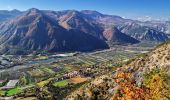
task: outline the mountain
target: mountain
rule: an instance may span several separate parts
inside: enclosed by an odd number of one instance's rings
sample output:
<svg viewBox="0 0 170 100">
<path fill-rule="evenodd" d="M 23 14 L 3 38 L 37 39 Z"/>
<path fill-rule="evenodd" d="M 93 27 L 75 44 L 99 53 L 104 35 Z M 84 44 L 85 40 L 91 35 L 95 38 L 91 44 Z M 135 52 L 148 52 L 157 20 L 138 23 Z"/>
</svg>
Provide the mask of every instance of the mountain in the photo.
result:
<svg viewBox="0 0 170 100">
<path fill-rule="evenodd" d="M 22 14 L 22 12 L 18 10 L 15 9 L 10 11 L 6 10 L 0 10 L 0 22 L 13 18 L 21 14 Z"/>
<path fill-rule="evenodd" d="M 130 60 L 115 71 L 111 73 L 106 74 L 96 78 L 89 83 L 73 92 L 69 95 L 67 96 L 65 100 L 75 99 L 79 99 L 79 98 L 84 99 L 88 99 L 90 100 L 97 99 L 116 100 L 118 99 L 123 100 L 121 99 L 130 100 L 151 100 L 149 99 L 156 100 L 165 100 L 170 98 L 170 68 L 169 69 L 170 64 L 170 60 L 169 56 L 170 56 L 169 50 L 170 46 L 170 41 L 156 47 L 156 48 L 149 52 L 145 54 L 143 54 L 139 56 L 135 59 Z"/>
<path fill-rule="evenodd" d="M 106 40 L 112 43 L 112 42 L 115 43 L 120 43 L 124 44 L 129 43 L 134 44 L 135 43 L 139 43 L 139 41 L 125 34 L 120 31 L 115 27 L 110 27 L 112 28 L 106 28 L 103 33 L 104 36 Z"/>
<path fill-rule="evenodd" d="M 137 23 L 144 26 L 147 26 L 161 32 L 168 34 L 170 34 L 170 26 L 169 28 L 170 24 L 170 21 L 145 21 L 147 22 L 143 22 Z"/>
<path fill-rule="evenodd" d="M 133 21 L 129 19 L 125 19 L 119 16 L 113 15 L 102 14 L 96 11 L 86 10 L 84 10 L 80 12 L 87 16 L 95 20 L 99 23 L 101 23 L 107 26 L 113 25 L 116 26 L 122 24 L 126 22 L 130 22 Z"/>
<path fill-rule="evenodd" d="M 135 23 L 131 23 L 125 24 L 119 27 L 120 31 L 123 31 L 121 32 L 125 33 L 130 36 L 138 40 L 145 41 L 166 41 L 170 39 L 167 34 L 164 33 L 151 27 L 142 25 L 139 24 L 134 22 Z"/>
<path fill-rule="evenodd" d="M 168 33 L 170 33 L 170 28 L 169 30 L 170 23 L 168 21 L 164 22 L 155 22 L 153 21 L 143 22 L 135 20 L 125 19 L 119 16 L 111 15 L 102 14 L 96 11 L 84 10 L 83 9 L 82 13 L 91 18 L 95 20 L 96 22 L 101 23 L 106 27 L 110 27 L 115 26 L 123 33 L 124 33 L 140 41 L 157 41 L 155 42 L 165 41 L 170 39 Z"/>
<path fill-rule="evenodd" d="M 103 41 L 91 35 L 85 33 L 81 31 L 75 29 L 67 30 L 58 24 L 58 22 L 50 17 L 46 15 L 41 11 L 37 9 L 34 8 L 27 11 L 26 11 L 23 15 L 11 20 L 7 23 L 4 23 L 1 27 L 0 40 L 1 48 L 6 50 L 6 49 L 11 51 L 11 50 L 19 48 L 21 50 L 40 50 L 51 51 L 55 52 L 58 51 L 62 52 L 67 51 L 84 51 L 88 50 L 101 49 L 108 48 L 107 44 Z"/>
<path fill-rule="evenodd" d="M 170 39 L 170 35 L 168 34 L 169 30 L 169 22 L 142 22 L 134 20 L 126 19 L 119 16 L 102 14 L 96 11 L 86 10 L 80 11 L 72 10 L 56 11 L 44 10 L 40 10 L 33 8 L 26 11 L 20 11 L 16 10 L 10 11 L 0 11 L 0 14 L 9 15 L 3 18 L 0 24 L 0 48 L 4 51 L 11 50 L 10 47 L 15 49 L 20 48 L 24 50 L 31 50 L 31 51 L 35 50 L 56 51 L 62 51 L 91 50 L 107 48 L 111 44 L 129 44 L 137 43 L 140 41 L 149 41 L 160 42 L 165 41 Z M 101 44 L 94 44 L 98 42 Z"/>
<path fill-rule="evenodd" d="M 103 30 L 101 26 L 94 20 L 85 16 L 81 13 L 77 11 L 71 10 L 69 11 L 67 11 L 64 15 L 59 18 L 59 21 L 60 25 L 67 29 L 67 30 L 72 29 L 77 29 L 91 35 L 93 35 L 93 36 L 98 38 L 101 39 L 103 38 L 102 34 L 101 34 Z"/>
</svg>

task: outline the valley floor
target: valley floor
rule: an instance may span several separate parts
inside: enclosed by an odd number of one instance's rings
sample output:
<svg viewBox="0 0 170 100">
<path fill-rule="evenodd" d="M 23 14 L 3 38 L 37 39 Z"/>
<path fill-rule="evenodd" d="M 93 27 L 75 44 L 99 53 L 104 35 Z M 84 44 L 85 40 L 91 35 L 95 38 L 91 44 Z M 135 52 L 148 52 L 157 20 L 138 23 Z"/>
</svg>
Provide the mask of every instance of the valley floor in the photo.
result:
<svg viewBox="0 0 170 100">
<path fill-rule="evenodd" d="M 111 48 L 111 49 L 99 51 L 84 53 L 77 53 L 57 54 L 53 55 L 49 54 L 41 54 L 22 56 L 11 56 L 13 55 L 8 56 L 2 55 L 2 59 L 8 61 L 9 64 L 16 62 L 16 65 L 1 65 L 3 66 L 7 66 L 7 68 L 3 67 L 0 73 L 0 78 L 2 82 L 1 87 L 0 93 L 1 97 L 7 97 L 16 98 L 16 100 L 24 100 L 23 97 L 29 97 L 29 100 L 40 99 L 44 98 L 48 99 L 53 98 L 53 99 L 60 98 L 59 100 L 65 98 L 68 94 L 81 87 L 84 86 L 97 77 L 112 72 L 118 68 L 122 66 L 123 63 L 127 63 L 131 59 L 137 57 L 139 54 L 147 52 L 154 47 L 147 46 L 143 47 L 139 45 L 130 45 L 128 46 L 116 46 Z M 17 83 L 11 87 L 7 88 L 7 84 L 13 80 L 17 80 Z"/>
</svg>

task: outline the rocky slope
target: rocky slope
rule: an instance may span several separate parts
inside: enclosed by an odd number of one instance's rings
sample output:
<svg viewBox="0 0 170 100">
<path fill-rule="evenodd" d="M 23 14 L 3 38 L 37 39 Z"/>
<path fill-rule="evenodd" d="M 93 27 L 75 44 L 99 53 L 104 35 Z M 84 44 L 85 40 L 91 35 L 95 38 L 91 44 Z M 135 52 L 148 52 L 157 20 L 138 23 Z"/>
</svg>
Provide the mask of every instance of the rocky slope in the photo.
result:
<svg viewBox="0 0 170 100">
<path fill-rule="evenodd" d="M 150 52 L 146 54 L 142 55 L 130 62 L 128 62 L 122 67 L 118 69 L 112 73 L 105 75 L 103 75 L 95 79 L 87 85 L 82 87 L 76 91 L 75 91 L 70 95 L 66 97 L 66 100 L 83 99 L 94 100 L 98 99 L 113 100 L 151 100 L 149 99 L 156 100 L 165 100 L 170 98 L 170 94 L 169 90 L 170 84 L 170 68 L 169 70 L 170 64 L 170 42 L 167 42 L 159 46 Z"/>
<path fill-rule="evenodd" d="M 59 24 L 68 30 L 71 29 L 77 29 L 83 32 L 91 35 L 100 39 L 103 39 L 103 37 L 101 33 L 102 33 L 103 29 L 100 25 L 100 24 L 96 22 L 92 19 L 85 16 L 81 13 L 77 11 L 71 10 L 69 11 L 68 11 L 63 15 L 59 17 Z"/>
<path fill-rule="evenodd" d="M 138 43 L 139 41 L 125 34 L 120 31 L 115 27 L 108 27 L 110 28 L 106 28 L 103 33 L 103 35 L 108 42 L 115 43 L 120 43 L 124 44 L 129 43 L 133 44 L 134 43 Z"/>
</svg>

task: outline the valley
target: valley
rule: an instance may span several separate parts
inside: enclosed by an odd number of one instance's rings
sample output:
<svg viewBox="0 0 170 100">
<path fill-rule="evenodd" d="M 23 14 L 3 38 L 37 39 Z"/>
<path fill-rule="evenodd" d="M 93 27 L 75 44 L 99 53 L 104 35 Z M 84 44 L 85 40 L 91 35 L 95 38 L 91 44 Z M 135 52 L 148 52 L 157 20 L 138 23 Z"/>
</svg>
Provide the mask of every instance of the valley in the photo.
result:
<svg viewBox="0 0 170 100">
<path fill-rule="evenodd" d="M 3 60 L 4 59 L 8 59 L 8 61 L 12 61 L 13 58 L 16 62 L 23 62 L 19 64 L 2 69 L 1 70 L 0 74 L 0 78 L 2 82 L 1 89 L 0 93 L 2 97 L 6 97 L 16 98 L 17 96 L 17 100 L 24 95 L 29 97 L 30 96 L 35 98 L 39 97 L 39 99 L 45 97 L 42 97 L 46 94 L 47 95 L 55 93 L 57 93 L 62 90 L 64 92 L 58 95 L 54 94 L 55 98 L 59 98 L 57 97 L 63 98 L 66 96 L 67 91 L 72 91 L 81 86 L 84 85 L 95 78 L 103 74 L 109 73 L 115 70 L 120 67 L 125 63 L 143 53 L 145 53 L 152 49 L 154 44 L 149 44 L 152 46 L 145 46 L 145 48 L 143 44 L 134 44 L 136 45 L 122 46 L 118 45 L 113 47 L 109 49 L 97 51 L 89 52 L 80 52 L 60 54 L 38 54 L 25 55 L 19 56 L 21 55 L 8 56 L 2 55 Z M 5 85 L 11 80 L 17 80 L 17 84 L 14 84 L 14 86 L 9 88 Z M 34 92 L 38 92 L 39 91 L 40 96 L 35 95 Z M 42 86 L 44 90 L 39 90 Z M 14 58 L 20 58 L 18 61 Z M 43 93 L 48 90 L 47 94 Z M 15 91 L 11 93 L 10 92 L 10 91 Z M 32 93 L 28 93 L 31 92 L 32 90 Z"/>
</svg>

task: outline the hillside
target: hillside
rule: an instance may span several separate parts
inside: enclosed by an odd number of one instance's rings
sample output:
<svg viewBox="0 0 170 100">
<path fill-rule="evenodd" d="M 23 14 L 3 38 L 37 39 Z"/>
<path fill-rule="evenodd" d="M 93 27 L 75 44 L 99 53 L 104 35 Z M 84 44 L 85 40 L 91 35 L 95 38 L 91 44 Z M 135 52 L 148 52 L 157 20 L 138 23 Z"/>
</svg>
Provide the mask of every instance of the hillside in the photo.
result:
<svg viewBox="0 0 170 100">
<path fill-rule="evenodd" d="M 142 55 L 130 62 L 126 62 L 128 63 L 122 66 L 124 67 L 119 68 L 115 71 L 109 74 L 105 75 L 103 75 L 95 79 L 86 86 L 81 87 L 81 88 L 74 92 L 69 96 L 67 96 L 66 100 L 83 99 L 93 100 L 97 99 L 118 100 L 131 100 L 135 99 L 144 100 L 142 99 L 149 100 L 149 99 L 156 100 L 165 100 L 170 98 L 170 87 L 170 71 L 169 69 L 170 65 L 169 61 L 170 51 L 169 53 L 170 43 L 168 42 L 159 46 L 150 52 Z"/>
<path fill-rule="evenodd" d="M 120 31 L 115 27 L 108 27 L 110 28 L 106 28 L 103 32 L 103 35 L 106 40 L 107 41 L 111 43 L 117 43 L 122 44 L 131 43 L 132 44 L 139 43 L 139 41 L 125 34 Z"/>
</svg>

